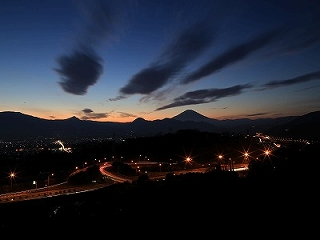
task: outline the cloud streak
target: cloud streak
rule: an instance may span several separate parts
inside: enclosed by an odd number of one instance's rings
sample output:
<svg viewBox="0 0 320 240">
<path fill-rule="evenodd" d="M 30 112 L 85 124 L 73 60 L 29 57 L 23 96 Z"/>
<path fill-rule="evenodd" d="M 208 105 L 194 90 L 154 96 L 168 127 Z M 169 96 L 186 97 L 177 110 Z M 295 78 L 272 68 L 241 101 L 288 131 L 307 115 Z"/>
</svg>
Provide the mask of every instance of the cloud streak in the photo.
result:
<svg viewBox="0 0 320 240">
<path fill-rule="evenodd" d="M 214 38 L 213 35 L 213 31 L 206 22 L 200 22 L 185 31 L 171 44 L 167 48 L 153 64 L 134 75 L 130 80 L 128 84 L 120 89 L 120 93 L 123 95 L 140 94 L 149 94 L 160 88 L 170 81 L 170 79 L 180 72 L 185 66 L 201 54 L 206 49 L 210 46 Z"/>
<path fill-rule="evenodd" d="M 253 86 L 250 84 L 246 84 L 242 85 L 236 85 L 228 88 L 218 89 L 214 88 L 210 89 L 204 89 L 193 91 L 188 92 L 178 97 L 173 100 L 173 103 L 166 105 L 156 109 L 156 111 L 162 110 L 170 108 L 188 105 L 193 105 L 207 103 L 216 101 L 221 98 L 238 95 L 242 93 L 245 89 L 251 88 Z"/>
<path fill-rule="evenodd" d="M 258 112 L 260 113 L 248 114 L 247 117 L 258 117 L 270 114 L 269 112 Z"/>
<path fill-rule="evenodd" d="M 151 100 L 162 101 L 165 99 L 165 90 L 161 91 L 164 86 L 169 83 L 175 81 L 179 84 L 184 85 L 198 81 L 206 77 L 216 73 L 236 63 L 244 60 L 254 53 L 266 47 L 275 47 L 277 54 L 287 51 L 299 51 L 307 48 L 319 42 L 320 37 L 319 24 L 319 20 L 312 24 L 306 24 L 309 26 L 303 26 L 307 23 L 298 18 L 299 21 L 291 22 L 261 33 L 244 42 L 226 49 L 222 54 L 213 56 L 209 61 L 184 77 L 179 79 L 179 75 L 186 66 L 196 59 L 210 47 L 217 36 L 215 29 L 207 21 L 199 22 L 184 31 L 167 46 L 159 57 L 145 68 L 142 69 L 132 76 L 128 82 L 119 91 L 119 95 L 114 98 L 109 98 L 109 101 L 117 101 L 125 98 L 130 95 L 137 94 L 141 94 L 145 96 L 140 100 L 146 102 Z M 84 10 L 87 20 L 81 45 L 87 44 L 96 45 L 104 39 L 111 36 L 115 31 L 115 24 L 119 19 L 119 12 L 113 11 L 111 6 L 104 5 L 100 2 L 92 7 Z M 65 91 L 73 94 L 82 95 L 86 93 L 88 88 L 97 82 L 102 73 L 102 60 L 96 55 L 89 55 L 97 68 L 92 67 L 86 81 L 82 79 L 79 80 L 80 74 L 76 74 L 76 71 L 68 71 L 68 66 L 77 61 L 72 55 L 61 57 L 59 61 L 60 67 L 59 72 L 63 81 L 59 83 Z M 244 89 L 253 87 L 249 84 L 245 84 L 223 89 L 206 89 L 194 91 L 190 91 L 174 99 L 172 103 L 155 110 L 159 110 L 186 105 L 192 105 L 212 102 L 224 97 L 240 94 Z M 294 84 L 318 78 L 318 71 L 295 78 L 279 81 L 272 81 L 261 86 L 260 90 L 264 90 L 277 87 Z M 314 19 L 318 20 L 320 18 L 316 17 Z M 271 45 L 275 43 L 279 45 Z"/>
<path fill-rule="evenodd" d="M 265 84 L 263 84 L 259 90 L 263 90 L 275 88 L 297 84 L 306 82 L 314 80 L 319 80 L 320 78 L 320 71 L 316 71 L 307 74 L 301 75 L 297 77 L 289 79 L 274 81 L 270 81 Z"/>
<path fill-rule="evenodd" d="M 180 82 L 185 84 L 197 81 L 222 69 L 241 60 L 242 60 L 248 56 L 252 53 L 260 49 L 265 46 L 271 42 L 279 35 L 280 31 L 279 28 L 274 30 L 270 31 L 260 35 L 249 41 L 238 45 L 226 51 L 220 55 L 214 58 L 207 63 L 196 70 L 190 74 L 185 78 Z"/>
</svg>

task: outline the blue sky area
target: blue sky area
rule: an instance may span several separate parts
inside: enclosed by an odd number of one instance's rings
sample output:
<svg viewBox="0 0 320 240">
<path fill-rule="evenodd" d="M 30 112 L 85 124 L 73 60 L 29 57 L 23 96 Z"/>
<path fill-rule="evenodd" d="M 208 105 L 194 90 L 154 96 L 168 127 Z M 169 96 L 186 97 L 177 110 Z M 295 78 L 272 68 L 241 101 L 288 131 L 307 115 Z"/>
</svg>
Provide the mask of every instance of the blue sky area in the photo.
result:
<svg viewBox="0 0 320 240">
<path fill-rule="evenodd" d="M 74 116 L 84 120 L 123 122 L 130 122 L 139 117 L 150 120 L 170 118 L 190 108 L 208 117 L 218 119 L 251 118 L 271 118 L 298 115 L 320 110 L 320 1 L 281 0 L 273 1 L 249 0 L 224 0 L 220 1 L 206 0 L 122 0 L 118 1 L 52 0 L 9 0 L 0 2 L 0 111 L 15 111 L 47 119 L 64 119 Z"/>
</svg>

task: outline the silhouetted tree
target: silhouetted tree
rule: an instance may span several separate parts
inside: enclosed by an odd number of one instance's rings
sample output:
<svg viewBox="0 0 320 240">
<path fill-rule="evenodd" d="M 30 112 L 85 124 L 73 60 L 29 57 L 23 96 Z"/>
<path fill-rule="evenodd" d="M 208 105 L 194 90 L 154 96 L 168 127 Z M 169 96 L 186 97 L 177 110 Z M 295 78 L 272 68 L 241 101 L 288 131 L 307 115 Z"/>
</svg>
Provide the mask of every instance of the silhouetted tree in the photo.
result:
<svg viewBox="0 0 320 240">
<path fill-rule="evenodd" d="M 138 185 L 139 184 L 142 184 L 149 180 L 149 178 L 148 174 L 144 173 L 145 174 L 140 175 L 137 180 Z"/>
</svg>

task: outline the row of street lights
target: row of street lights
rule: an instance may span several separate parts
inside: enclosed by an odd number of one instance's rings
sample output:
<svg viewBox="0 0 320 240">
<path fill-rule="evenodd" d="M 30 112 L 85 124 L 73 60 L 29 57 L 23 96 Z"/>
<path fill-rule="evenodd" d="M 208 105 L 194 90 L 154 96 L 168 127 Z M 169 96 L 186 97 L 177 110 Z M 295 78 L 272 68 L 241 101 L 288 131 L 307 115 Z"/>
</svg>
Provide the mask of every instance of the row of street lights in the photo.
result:
<svg viewBox="0 0 320 240">
<path fill-rule="evenodd" d="M 13 180 L 16 176 L 17 175 L 13 172 L 12 171 L 9 175 L 10 180 L 10 184 L 11 188 L 13 184 Z M 50 180 L 50 176 L 54 176 L 54 173 L 50 173 L 52 174 L 48 174 L 47 181 L 47 186 L 49 186 Z M 36 185 L 36 189 L 37 187 L 37 181 L 33 181 L 33 184 Z"/>
<path fill-rule="evenodd" d="M 269 157 L 271 154 L 271 150 L 267 149 L 263 151 L 264 158 L 265 157 Z M 230 169 L 230 171 L 233 171 L 233 162 L 231 158 L 229 156 L 228 161 L 228 162 Z M 248 152 L 244 152 L 243 155 L 245 161 L 249 161 L 248 160 L 250 156 Z M 223 160 L 224 156 L 220 154 L 221 155 L 218 155 L 219 162 L 220 164 Z"/>
</svg>

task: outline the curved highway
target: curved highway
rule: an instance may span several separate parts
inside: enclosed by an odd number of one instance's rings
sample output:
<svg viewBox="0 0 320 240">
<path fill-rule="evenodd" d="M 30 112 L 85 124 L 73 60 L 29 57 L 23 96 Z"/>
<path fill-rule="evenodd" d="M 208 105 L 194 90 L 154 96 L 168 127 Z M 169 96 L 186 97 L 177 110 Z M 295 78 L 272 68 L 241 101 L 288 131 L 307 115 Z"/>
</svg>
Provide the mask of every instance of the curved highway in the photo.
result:
<svg viewBox="0 0 320 240">
<path fill-rule="evenodd" d="M 2 203 L 18 201 L 23 201 L 35 199 L 53 197 L 57 196 L 75 194 L 87 191 L 92 191 L 101 188 L 109 186 L 116 183 L 130 182 L 130 183 L 138 179 L 139 176 L 135 176 L 131 177 L 115 173 L 108 171 L 108 167 L 112 167 L 112 163 L 107 162 L 103 163 L 100 163 L 100 170 L 101 174 L 105 175 L 110 180 L 103 183 L 91 182 L 93 183 L 82 185 L 70 185 L 66 182 L 55 185 L 48 186 L 41 188 L 31 189 L 18 192 L 11 192 L 3 194 L 0 194 L 0 204 Z M 164 179 L 169 172 L 148 172 L 149 179 L 156 180 L 160 179 Z M 177 171 L 174 172 L 174 174 L 183 174 L 193 172 L 205 173 L 209 168 L 204 167 L 202 168 L 192 169 Z"/>
</svg>

